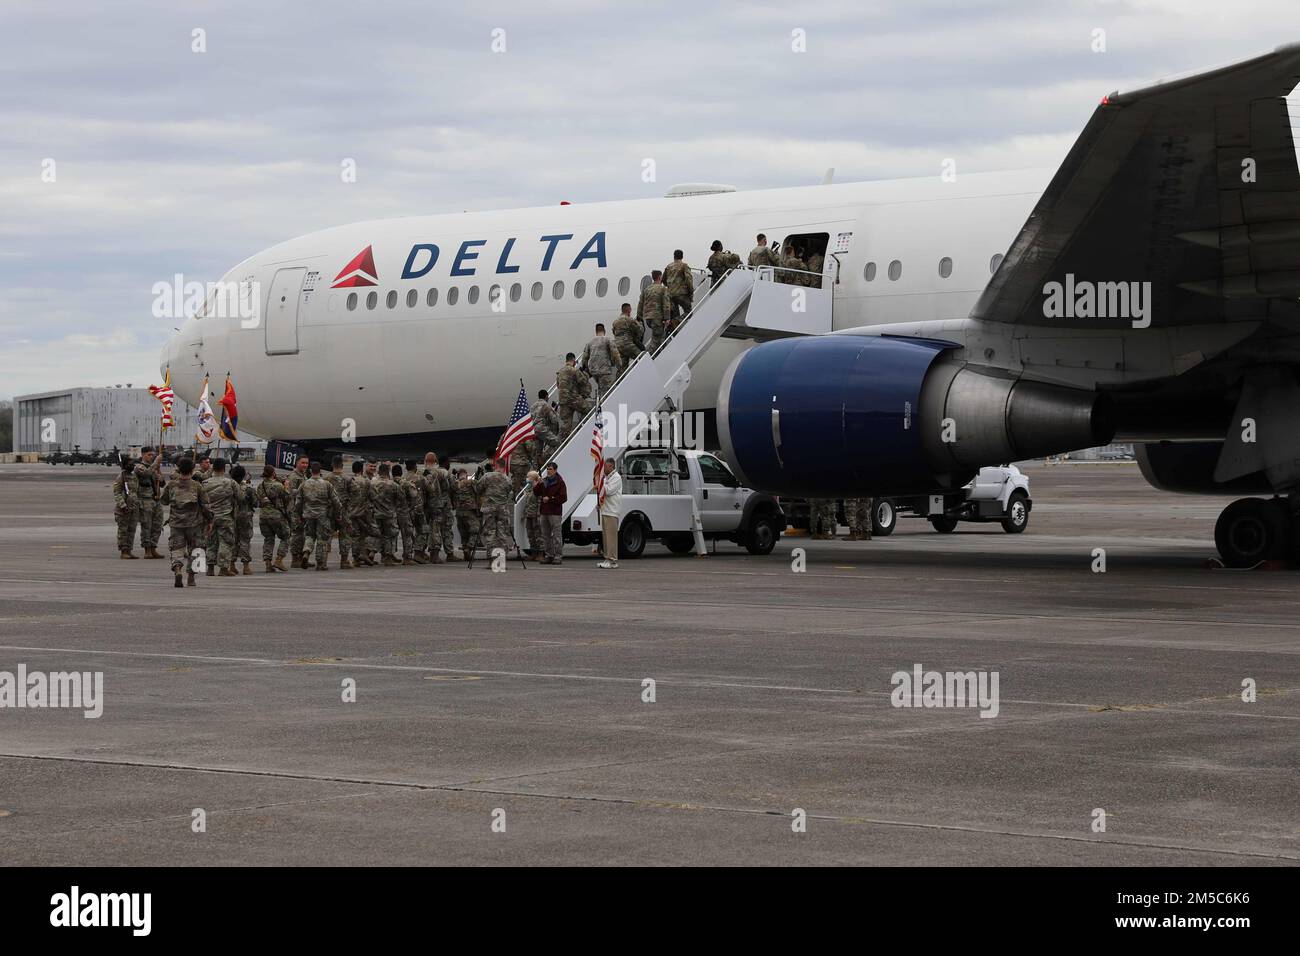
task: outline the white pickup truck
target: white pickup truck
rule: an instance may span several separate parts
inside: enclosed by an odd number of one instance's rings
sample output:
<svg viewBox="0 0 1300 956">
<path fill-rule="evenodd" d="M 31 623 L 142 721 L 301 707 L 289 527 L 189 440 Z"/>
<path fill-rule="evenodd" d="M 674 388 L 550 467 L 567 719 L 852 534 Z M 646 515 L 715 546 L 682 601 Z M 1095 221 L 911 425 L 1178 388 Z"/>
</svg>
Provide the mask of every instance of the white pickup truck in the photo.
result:
<svg viewBox="0 0 1300 956">
<path fill-rule="evenodd" d="M 623 484 L 619 539 L 619 558 L 636 558 L 642 554 L 648 541 L 657 540 L 677 555 L 702 549 L 704 540 L 727 540 L 743 546 L 752 554 L 770 554 L 787 523 L 777 498 L 742 487 L 723 460 L 715 455 L 695 450 L 637 449 L 626 452 L 620 468 Z M 564 540 L 579 544 L 599 543 L 600 527 L 595 493 L 587 494 L 564 525 Z"/>
<path fill-rule="evenodd" d="M 876 499 L 873 517 L 873 534 L 887 535 L 893 532 L 897 517 L 910 515 L 927 518 L 935 530 L 941 533 L 952 533 L 960 521 L 1000 522 L 1005 532 L 1014 534 L 1023 532 L 1027 526 L 1032 505 L 1029 489 L 1029 478 L 1013 465 L 983 467 L 969 484 L 954 492 L 924 496 Z"/>
</svg>

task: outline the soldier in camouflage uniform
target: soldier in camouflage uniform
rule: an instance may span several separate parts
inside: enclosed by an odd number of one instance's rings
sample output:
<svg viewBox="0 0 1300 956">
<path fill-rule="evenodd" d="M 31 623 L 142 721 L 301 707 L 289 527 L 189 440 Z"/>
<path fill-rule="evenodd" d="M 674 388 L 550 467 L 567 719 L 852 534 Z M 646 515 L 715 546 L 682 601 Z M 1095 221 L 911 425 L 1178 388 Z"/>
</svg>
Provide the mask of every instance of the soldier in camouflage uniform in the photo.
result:
<svg viewBox="0 0 1300 956">
<path fill-rule="evenodd" d="M 663 273 L 655 269 L 652 273 L 652 282 L 642 290 L 636 312 L 636 318 L 643 323 L 650 333 L 651 339 L 646 349 L 652 353 L 656 351 L 666 337 L 668 325 L 672 312 L 672 300 L 667 288 L 662 284 Z"/>
<path fill-rule="evenodd" d="M 530 412 L 534 429 L 542 446 L 542 456 L 547 457 L 554 453 L 560 442 L 561 432 L 558 414 L 550 402 L 548 391 L 543 389 L 538 392 L 538 400 L 533 403 Z"/>
<path fill-rule="evenodd" d="M 304 532 L 298 498 L 299 490 L 308 477 L 309 460 L 303 455 L 295 463 L 295 467 L 286 480 L 286 488 L 289 492 L 290 544 L 291 561 L 294 567 L 307 569 L 307 556 L 304 552 Z"/>
<path fill-rule="evenodd" d="M 584 347 L 580 367 L 596 380 L 598 386 L 597 399 L 598 403 L 609 392 L 623 366 L 623 361 L 621 352 L 612 339 L 606 336 L 604 323 L 595 323 L 595 335 Z"/>
<path fill-rule="evenodd" d="M 472 554 L 480 532 L 480 523 L 479 504 L 474 481 L 465 470 L 461 469 L 456 483 L 455 506 L 457 525 L 461 541 L 463 559 L 468 562 L 472 559 Z"/>
<path fill-rule="evenodd" d="M 331 471 L 323 477 L 334 490 L 339 502 L 339 508 L 334 527 L 338 538 L 340 551 L 340 569 L 354 568 L 358 566 L 351 557 L 353 550 L 351 524 L 347 509 L 351 480 L 344 472 L 344 461 L 342 456 L 336 454 L 331 460 Z"/>
<path fill-rule="evenodd" d="M 776 273 L 777 282 L 794 285 L 807 285 L 806 264 L 796 255 L 793 245 L 787 243 L 784 249 L 784 254 L 780 263 L 781 269 Z"/>
<path fill-rule="evenodd" d="M 739 256 L 725 249 L 720 240 L 715 240 L 711 245 L 711 254 L 707 264 L 711 279 L 711 288 L 716 287 L 728 271 L 739 268 L 741 264 Z"/>
<path fill-rule="evenodd" d="M 231 468 L 231 478 L 237 486 L 235 517 L 236 542 L 235 559 L 242 562 L 243 575 L 251 575 L 251 541 L 254 515 L 257 504 L 257 495 L 251 485 L 245 481 L 246 471 L 242 465 L 236 464 Z"/>
<path fill-rule="evenodd" d="M 516 499 L 526 483 L 529 471 L 540 466 L 539 456 L 540 452 L 539 443 L 534 439 L 529 439 L 519 444 L 511 453 L 509 457 L 509 470 L 512 486 L 512 500 Z"/>
<path fill-rule="evenodd" d="M 561 439 L 567 437 L 592 407 L 590 396 L 590 379 L 576 364 L 576 355 L 571 352 L 566 354 L 566 364 L 557 373 L 557 378 Z"/>
<path fill-rule="evenodd" d="M 121 469 L 112 486 L 114 502 L 114 515 L 117 528 L 117 544 L 121 559 L 137 559 L 133 552 L 136 530 L 139 520 L 140 482 L 135 473 L 136 467 L 134 462 L 129 456 L 123 455 L 120 461 Z"/>
<path fill-rule="evenodd" d="M 528 557 L 533 560 L 539 560 L 544 552 L 544 542 L 541 529 L 539 503 L 534 491 L 534 486 L 541 480 L 538 471 L 532 470 L 526 475 L 525 496 L 525 525 L 529 546 Z"/>
<path fill-rule="evenodd" d="M 262 554 L 267 573 L 288 570 L 283 563 L 289 548 L 289 494 L 283 482 L 276 475 L 275 468 L 269 464 L 264 467 L 262 478 L 257 490 L 259 524 L 263 542 Z M 277 552 L 276 545 L 277 538 L 279 542 Z"/>
<path fill-rule="evenodd" d="M 426 506 L 427 502 L 427 486 L 423 478 L 417 471 L 417 462 L 413 459 L 405 461 L 405 467 L 402 477 L 402 484 L 407 498 L 412 537 L 412 542 L 410 550 L 413 560 L 418 564 L 426 564 L 430 561 L 424 550 L 427 540 Z"/>
<path fill-rule="evenodd" d="M 667 328 L 669 332 L 683 321 L 692 308 L 694 289 L 693 275 L 689 266 L 684 260 L 684 252 L 680 249 L 674 251 L 674 260 L 664 269 L 664 284 L 671 298 L 671 319 Z"/>
<path fill-rule="evenodd" d="M 164 483 L 161 471 L 161 463 L 154 448 L 146 446 L 142 451 L 142 460 L 137 464 L 135 473 L 140 489 L 140 497 L 138 502 L 140 526 L 140 540 L 146 558 L 159 559 L 164 557 L 156 550 L 164 522 L 164 512 L 159 500 Z"/>
<path fill-rule="evenodd" d="M 623 366 L 628 367 L 643 350 L 644 326 L 631 315 L 631 303 L 623 303 L 619 317 L 614 321 L 612 329 L 615 344 L 621 356 Z"/>
<path fill-rule="evenodd" d="M 872 514 L 874 502 L 872 498 L 856 498 L 844 500 L 846 520 L 850 531 L 845 540 L 872 540 Z"/>
<path fill-rule="evenodd" d="M 490 556 L 496 548 L 501 548 L 507 556 L 515 547 L 513 536 L 513 506 L 514 498 L 511 481 L 503 472 L 496 470 L 493 464 L 488 462 L 484 473 L 474 483 L 474 489 L 479 498 L 482 527 L 481 531 L 483 546 Z"/>
<path fill-rule="evenodd" d="M 770 266 L 775 267 L 780 265 L 780 257 L 776 251 L 769 246 L 765 235 L 760 233 L 756 236 L 757 245 L 748 255 L 748 266 L 755 268 Z"/>
<path fill-rule="evenodd" d="M 391 466 L 386 462 L 378 465 L 377 474 L 371 485 L 373 513 L 384 566 L 394 566 L 400 563 L 394 557 L 394 553 L 398 529 L 397 522 L 397 504 L 405 499 L 401 489 L 391 480 Z"/>
<path fill-rule="evenodd" d="M 806 268 L 811 275 L 805 277 L 807 281 L 806 284 L 817 289 L 822 287 L 822 273 L 824 266 L 824 254 L 815 251 L 808 256 Z"/>
<path fill-rule="evenodd" d="M 375 566 L 377 562 L 370 544 L 376 533 L 373 517 L 372 488 L 370 476 L 366 473 L 367 463 L 357 460 L 352 463 L 352 475 L 346 486 L 346 494 L 342 499 L 346 516 L 353 567 L 361 565 Z"/>
<path fill-rule="evenodd" d="M 820 499 L 809 499 L 810 518 L 809 529 L 810 537 L 815 540 L 833 540 L 837 529 L 836 508 L 836 501 L 832 499 Z"/>
<path fill-rule="evenodd" d="M 196 582 L 192 561 L 195 552 L 199 550 L 201 531 L 213 518 L 207 502 L 207 490 L 203 483 L 193 478 L 194 466 L 192 459 L 183 458 L 177 463 L 176 474 L 164 489 L 160 502 L 168 507 L 169 549 L 176 587 L 182 587 L 182 570 L 187 573 L 187 585 L 194 586 Z"/>
<path fill-rule="evenodd" d="M 235 516 L 237 486 L 226 474 L 226 462 L 219 458 L 212 461 L 212 475 L 203 482 L 208 506 L 212 514 L 211 530 L 208 536 L 207 561 L 207 575 L 236 576 L 233 568 L 236 543 Z"/>
<path fill-rule="evenodd" d="M 210 455 L 205 455 L 205 457 L 198 461 L 193 475 L 193 479 L 201 483 L 213 476 L 212 460 Z"/>
<path fill-rule="evenodd" d="M 426 500 L 426 513 L 428 532 L 426 551 L 431 563 L 443 563 L 454 556 L 454 541 L 453 537 L 454 513 L 451 501 L 451 477 L 447 470 L 439 466 L 437 454 L 430 452 L 425 455 L 425 480 L 428 493 Z"/>
<path fill-rule="evenodd" d="M 341 504 L 333 486 L 320 475 L 320 462 L 310 461 L 310 477 L 299 485 L 297 507 L 302 522 L 304 538 L 304 555 L 315 549 L 315 570 L 322 571 L 328 570 L 327 561 L 334 524 L 341 511 Z M 307 567 L 305 556 L 303 566 Z"/>
</svg>

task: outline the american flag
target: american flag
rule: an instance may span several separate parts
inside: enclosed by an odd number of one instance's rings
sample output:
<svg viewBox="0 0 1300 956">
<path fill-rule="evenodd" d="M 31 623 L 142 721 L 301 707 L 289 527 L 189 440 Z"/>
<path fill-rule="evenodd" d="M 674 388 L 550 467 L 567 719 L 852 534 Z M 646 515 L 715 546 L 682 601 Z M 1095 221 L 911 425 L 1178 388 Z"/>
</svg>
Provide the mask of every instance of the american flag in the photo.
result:
<svg viewBox="0 0 1300 956">
<path fill-rule="evenodd" d="M 521 380 L 521 387 L 506 430 L 499 441 L 494 458 L 497 463 L 508 469 L 511 452 L 520 444 L 535 437 L 535 431 L 524 387 Z"/>
<path fill-rule="evenodd" d="M 172 412 L 174 400 L 174 393 L 170 386 L 170 369 L 165 372 L 165 380 L 162 386 L 150 385 L 149 392 L 162 403 L 161 428 L 165 429 L 173 427 L 174 423 Z"/>
<path fill-rule="evenodd" d="M 598 411 L 594 418 L 593 432 L 590 449 L 590 454 L 594 460 L 593 483 L 598 499 L 598 505 L 603 505 L 604 495 L 604 467 L 602 423 L 603 413 Z"/>
</svg>

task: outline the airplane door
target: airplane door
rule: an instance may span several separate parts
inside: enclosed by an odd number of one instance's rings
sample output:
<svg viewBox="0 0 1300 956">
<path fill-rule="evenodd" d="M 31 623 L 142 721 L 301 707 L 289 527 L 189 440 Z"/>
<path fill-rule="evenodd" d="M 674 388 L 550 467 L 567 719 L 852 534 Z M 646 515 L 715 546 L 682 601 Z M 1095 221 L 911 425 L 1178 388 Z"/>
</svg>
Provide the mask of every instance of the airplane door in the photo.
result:
<svg viewBox="0 0 1300 956">
<path fill-rule="evenodd" d="M 265 314 L 265 350 L 267 355 L 286 354 L 295 354 L 299 351 L 298 342 L 298 312 L 301 288 L 307 271 L 306 267 L 279 269 L 273 277 Z"/>
</svg>

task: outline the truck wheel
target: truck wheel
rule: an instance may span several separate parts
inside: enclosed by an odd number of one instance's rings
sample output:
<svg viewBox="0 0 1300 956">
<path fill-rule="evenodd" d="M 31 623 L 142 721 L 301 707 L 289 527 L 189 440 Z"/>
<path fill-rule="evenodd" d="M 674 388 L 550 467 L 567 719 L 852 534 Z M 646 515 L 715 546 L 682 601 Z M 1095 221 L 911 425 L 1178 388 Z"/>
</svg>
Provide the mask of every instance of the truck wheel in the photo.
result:
<svg viewBox="0 0 1300 956">
<path fill-rule="evenodd" d="M 889 536 L 895 530 L 897 517 L 895 506 L 891 499 L 876 499 L 873 505 L 871 518 L 873 536 Z"/>
<path fill-rule="evenodd" d="M 958 524 L 958 519 L 954 517 L 946 515 L 935 515 L 928 519 L 935 531 L 946 534 L 951 533 L 955 530 Z"/>
<path fill-rule="evenodd" d="M 776 544 L 777 534 L 774 521 L 769 514 L 755 514 L 751 520 L 747 534 L 745 546 L 750 554 L 759 555 L 766 555 L 772 552 Z"/>
<path fill-rule="evenodd" d="M 1028 499 L 1024 492 L 1018 490 L 1012 493 L 1008 501 L 1006 514 L 1001 523 L 1005 533 L 1016 534 L 1023 532 L 1027 526 L 1029 518 L 1029 510 Z"/>
<path fill-rule="evenodd" d="M 688 533 L 673 533 L 664 536 L 663 543 L 673 554 L 680 555 L 690 554 L 694 549 L 694 539 L 692 534 Z"/>
<path fill-rule="evenodd" d="M 642 556 L 646 543 L 646 536 L 644 527 L 638 518 L 628 518 L 622 523 L 619 533 L 619 557 L 633 559 Z"/>
</svg>

